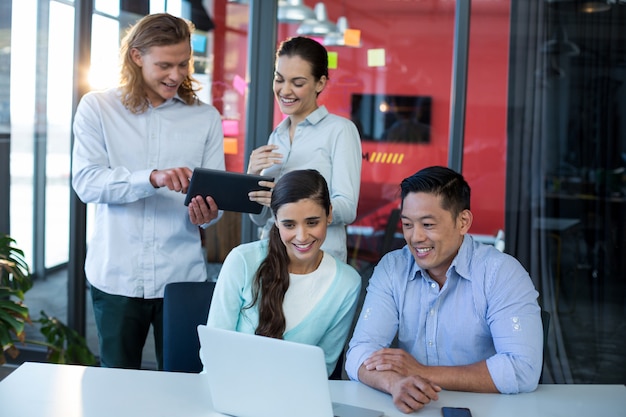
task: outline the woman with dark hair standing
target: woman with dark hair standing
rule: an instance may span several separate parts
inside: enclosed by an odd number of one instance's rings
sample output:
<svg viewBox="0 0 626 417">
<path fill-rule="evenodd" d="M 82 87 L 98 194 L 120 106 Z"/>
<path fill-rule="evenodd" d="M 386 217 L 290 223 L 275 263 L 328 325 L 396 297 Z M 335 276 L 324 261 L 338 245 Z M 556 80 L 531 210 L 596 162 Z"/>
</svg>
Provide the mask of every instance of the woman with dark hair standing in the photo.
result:
<svg viewBox="0 0 626 417">
<path fill-rule="evenodd" d="M 251 154 L 247 172 L 251 174 L 264 174 L 278 179 L 287 172 L 297 169 L 317 169 L 327 181 L 333 208 L 333 220 L 328 229 L 328 237 L 322 249 L 345 262 L 347 258 L 346 235 L 346 226 L 355 220 L 359 195 L 362 156 L 360 139 L 356 126 L 348 119 L 329 113 L 325 106 L 318 105 L 318 96 L 326 87 L 328 80 L 328 58 L 326 49 L 315 40 L 304 37 L 294 37 L 282 42 L 276 54 L 274 85 L 274 94 L 282 112 L 288 117 L 278 125 L 269 137 L 268 144 L 255 149 Z M 251 215 L 251 219 L 259 226 L 263 227 L 260 238 L 265 238 L 271 229 L 273 221 L 269 208 L 271 195 L 269 191 L 250 192 L 250 199 L 266 206 L 260 215 Z M 271 188 L 274 183 L 263 183 Z"/>
<path fill-rule="evenodd" d="M 296 170 L 286 174 L 277 182 L 272 194 L 271 207 L 275 220 L 268 239 L 240 245 L 231 251 L 224 262 L 218 278 L 206 325 L 319 346 L 324 350 L 328 374 L 332 373 L 345 344 L 352 322 L 361 285 L 361 277 L 352 267 L 323 252 L 321 248 L 333 216 L 327 185 L 323 177 L 316 170 Z"/>
</svg>

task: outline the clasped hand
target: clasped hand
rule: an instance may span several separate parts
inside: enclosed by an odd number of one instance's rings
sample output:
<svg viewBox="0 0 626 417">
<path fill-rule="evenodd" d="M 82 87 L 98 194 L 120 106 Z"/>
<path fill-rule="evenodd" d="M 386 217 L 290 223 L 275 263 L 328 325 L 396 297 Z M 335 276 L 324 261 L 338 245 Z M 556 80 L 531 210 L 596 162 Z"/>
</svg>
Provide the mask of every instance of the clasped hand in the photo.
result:
<svg viewBox="0 0 626 417">
<path fill-rule="evenodd" d="M 392 371 L 402 376 L 417 375 L 421 375 L 425 367 L 417 361 L 414 357 L 407 352 L 401 349 L 385 348 L 377 351 L 364 361 L 364 364 L 367 370 L 372 371 Z"/>
<path fill-rule="evenodd" d="M 431 401 L 438 400 L 438 393 L 442 388 L 422 376 L 425 366 L 419 363 L 412 355 L 401 349 L 386 348 L 375 352 L 363 364 L 367 371 L 374 372 L 388 371 L 393 373 L 388 390 L 392 396 L 395 406 L 401 411 L 405 413 L 410 413 L 422 408 Z"/>
</svg>

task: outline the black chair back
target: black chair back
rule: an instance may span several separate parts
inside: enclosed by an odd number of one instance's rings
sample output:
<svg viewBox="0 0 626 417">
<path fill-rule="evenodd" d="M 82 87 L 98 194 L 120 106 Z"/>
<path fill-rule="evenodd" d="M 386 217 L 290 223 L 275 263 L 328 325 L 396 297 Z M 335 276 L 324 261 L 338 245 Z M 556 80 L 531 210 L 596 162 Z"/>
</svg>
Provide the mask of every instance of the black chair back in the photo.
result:
<svg viewBox="0 0 626 417">
<path fill-rule="evenodd" d="M 544 366 L 547 361 L 548 357 L 548 339 L 550 319 L 551 316 L 550 313 L 544 310 L 541 310 L 541 316 L 543 328 L 544 342 L 543 340 L 544 345 L 543 350 L 543 360 L 542 369 L 539 381 L 541 384 L 543 381 Z"/>
<path fill-rule="evenodd" d="M 166 284 L 163 303 L 163 370 L 168 371 L 198 373 L 202 371 L 202 365 L 199 355 L 199 341 L 197 330 L 198 324 L 206 324 L 207 317 L 215 286 L 215 282 L 180 282 Z"/>
</svg>

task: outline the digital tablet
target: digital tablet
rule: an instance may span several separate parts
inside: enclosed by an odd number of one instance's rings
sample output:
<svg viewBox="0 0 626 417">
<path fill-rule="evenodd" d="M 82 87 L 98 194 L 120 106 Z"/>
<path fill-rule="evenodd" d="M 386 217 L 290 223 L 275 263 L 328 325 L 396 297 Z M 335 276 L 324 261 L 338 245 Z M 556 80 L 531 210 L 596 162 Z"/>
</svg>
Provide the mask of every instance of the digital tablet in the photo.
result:
<svg viewBox="0 0 626 417">
<path fill-rule="evenodd" d="M 262 187 L 258 185 L 258 181 L 274 181 L 274 177 L 247 174 L 203 168 L 195 168 L 192 175 L 184 204 L 188 205 L 192 198 L 198 195 L 212 197 L 220 210 L 258 214 L 261 212 L 263 205 L 249 200 L 248 193 L 252 191 L 265 190 L 270 190 L 266 187 Z"/>
</svg>

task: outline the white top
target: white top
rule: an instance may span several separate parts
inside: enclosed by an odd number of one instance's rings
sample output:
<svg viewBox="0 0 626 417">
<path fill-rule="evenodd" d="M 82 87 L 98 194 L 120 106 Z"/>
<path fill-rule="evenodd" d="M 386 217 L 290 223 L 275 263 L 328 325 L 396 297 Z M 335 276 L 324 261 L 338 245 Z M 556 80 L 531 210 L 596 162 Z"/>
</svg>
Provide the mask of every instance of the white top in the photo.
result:
<svg viewBox="0 0 626 417">
<path fill-rule="evenodd" d="M 92 285 L 109 294 L 143 298 L 162 298 L 165 284 L 176 281 L 202 281 L 207 279 L 205 259 L 197 226 L 191 223 L 184 201 L 185 195 L 163 188 L 155 189 L 148 180 L 152 170 L 179 167 L 224 169 L 223 136 L 220 115 L 214 107 L 201 102 L 189 106 L 176 97 L 155 108 L 150 106 L 143 114 L 133 114 L 122 105 L 117 88 L 100 92 L 91 92 L 83 97 L 77 109 L 74 125 L 75 140 L 72 158 L 72 185 L 82 202 L 95 204 L 95 217 L 89 220 L 93 230 L 89 238 L 85 269 L 87 278 Z"/>
<path fill-rule="evenodd" d="M 322 260 L 318 268 L 314 271 L 308 274 L 290 274 L 290 280 L 288 289 L 285 294 L 283 302 L 283 309 L 286 320 L 286 331 L 290 330 L 297 326 L 313 309 L 322 298 L 330 286 L 336 274 L 336 262 L 332 257 L 324 252 Z"/>
<path fill-rule="evenodd" d="M 345 226 L 355 221 L 359 196 L 362 159 L 360 136 L 353 122 L 345 118 L 329 113 L 325 107 L 321 106 L 310 114 L 305 120 L 298 124 L 292 142 L 289 137 L 290 118 L 283 120 L 270 135 L 268 143 L 278 145 L 276 152 L 283 154 L 283 162 L 262 171 L 263 175 L 273 176 L 277 181 L 285 173 L 299 169 L 316 169 L 327 180 L 333 211 L 333 221 L 329 228 L 322 249 L 342 261 L 347 262 L 346 232 Z M 267 238 L 273 222 L 270 208 L 264 206 L 263 211 L 257 215 L 250 214 L 251 219 L 258 225 L 264 227 L 260 238 Z"/>
<path fill-rule="evenodd" d="M 0 382 L 0 411 L 2 416 L 75 417 L 107 417 L 166 416 L 209 417 L 224 416 L 213 410 L 206 376 L 201 374 L 60 365 L 36 363 L 25 363 Z M 438 401 L 428 404 L 414 415 L 421 417 L 441 417 L 441 407 L 469 407 L 474 417 L 565 417 L 618 416 L 623 415 L 626 408 L 626 389 L 624 385 L 605 385 L 597 384 L 565 385 L 540 385 L 535 392 L 515 395 L 493 394 L 482 394 L 448 391 L 440 392 Z M 329 381 L 332 401 L 384 411 L 386 417 L 403 417 L 407 416 L 395 408 L 390 395 L 380 392 L 354 381 Z"/>
</svg>

